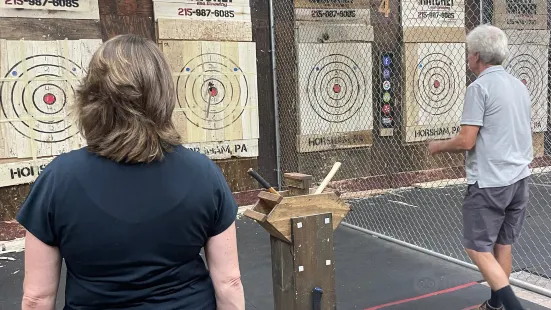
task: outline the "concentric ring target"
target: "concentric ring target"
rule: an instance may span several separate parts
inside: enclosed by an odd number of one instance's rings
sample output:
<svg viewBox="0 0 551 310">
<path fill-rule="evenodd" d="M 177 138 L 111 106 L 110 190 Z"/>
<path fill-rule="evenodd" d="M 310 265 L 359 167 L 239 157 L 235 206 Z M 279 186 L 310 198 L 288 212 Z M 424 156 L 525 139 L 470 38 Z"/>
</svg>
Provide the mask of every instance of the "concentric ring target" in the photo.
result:
<svg viewBox="0 0 551 310">
<path fill-rule="evenodd" d="M 62 142 L 74 136 L 78 131 L 71 132 L 72 123 L 66 122 L 70 114 L 66 109 L 74 97 L 74 92 L 77 85 L 77 80 L 84 72 L 82 68 L 74 62 L 59 55 L 42 54 L 27 57 L 25 61 L 21 61 L 11 67 L 4 76 L 5 80 L 13 77 L 14 81 L 5 81 L 0 84 L 0 106 L 4 117 L 8 119 L 22 119 L 17 121 L 10 121 L 10 123 L 17 132 L 26 137 L 39 142 L 50 143 Z"/>
<path fill-rule="evenodd" d="M 430 53 L 420 60 L 415 73 L 417 80 L 417 84 L 413 88 L 414 95 L 417 103 L 421 109 L 432 115 L 441 115 L 446 113 L 452 109 L 458 98 L 456 98 L 456 90 L 460 88 L 460 80 L 458 76 L 452 59 L 441 53 Z"/>
<path fill-rule="evenodd" d="M 249 101 L 249 89 L 246 76 L 238 65 L 226 56 L 216 53 L 207 53 L 196 56 L 186 63 L 182 69 L 176 83 L 178 92 L 177 96 L 179 105 L 188 120 L 198 127 L 209 130 L 218 130 L 229 126 L 239 119 L 243 113 Z"/>
<path fill-rule="evenodd" d="M 356 114 L 362 107 L 369 98 L 361 92 L 366 88 L 365 78 L 358 64 L 352 59 L 342 54 L 330 54 L 319 60 L 313 67 L 308 77 L 306 88 L 310 104 L 315 113 L 325 121 L 335 123 L 341 123 L 346 121 Z"/>
<path fill-rule="evenodd" d="M 541 70 L 541 66 L 535 57 L 529 54 L 523 53 L 515 56 L 508 62 L 505 68 L 508 72 L 522 81 L 527 87 L 531 95 L 533 104 L 537 104 L 540 96 L 546 96 L 546 94 L 542 94 L 542 90 L 547 88 L 544 82 Z"/>
</svg>

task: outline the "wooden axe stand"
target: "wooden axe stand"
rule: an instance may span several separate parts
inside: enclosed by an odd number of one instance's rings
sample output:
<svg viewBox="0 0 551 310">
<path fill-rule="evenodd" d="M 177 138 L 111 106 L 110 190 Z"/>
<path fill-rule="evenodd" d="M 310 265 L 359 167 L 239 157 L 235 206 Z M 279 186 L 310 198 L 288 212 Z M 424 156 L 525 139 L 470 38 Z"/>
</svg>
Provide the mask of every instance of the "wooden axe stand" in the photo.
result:
<svg viewBox="0 0 551 310">
<path fill-rule="evenodd" d="M 350 209 L 335 192 L 311 193 L 312 176 L 296 173 L 285 173 L 285 183 L 290 185 L 286 191 L 278 192 L 279 196 L 262 190 L 258 195 L 258 200 L 252 209 L 245 210 L 244 215 L 254 220 L 262 226 L 270 235 L 274 305 L 274 310 L 336 310 L 335 267 L 333 248 L 333 233 Z"/>
</svg>

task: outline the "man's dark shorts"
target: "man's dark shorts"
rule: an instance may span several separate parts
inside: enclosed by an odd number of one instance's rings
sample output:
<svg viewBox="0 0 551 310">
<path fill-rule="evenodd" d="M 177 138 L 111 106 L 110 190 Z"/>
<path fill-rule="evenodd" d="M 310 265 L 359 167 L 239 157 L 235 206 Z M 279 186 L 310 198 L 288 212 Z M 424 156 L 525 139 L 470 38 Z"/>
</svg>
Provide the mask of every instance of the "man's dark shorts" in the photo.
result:
<svg viewBox="0 0 551 310">
<path fill-rule="evenodd" d="M 494 244 L 511 245 L 516 242 L 519 236 L 524 222 L 526 209 L 528 204 L 529 194 L 528 177 L 511 185 L 503 187 L 487 188 L 479 188 L 477 183 L 468 186 L 464 200 L 462 211 L 463 215 L 463 244 L 467 249 L 471 249 L 479 252 L 492 252 Z"/>
</svg>

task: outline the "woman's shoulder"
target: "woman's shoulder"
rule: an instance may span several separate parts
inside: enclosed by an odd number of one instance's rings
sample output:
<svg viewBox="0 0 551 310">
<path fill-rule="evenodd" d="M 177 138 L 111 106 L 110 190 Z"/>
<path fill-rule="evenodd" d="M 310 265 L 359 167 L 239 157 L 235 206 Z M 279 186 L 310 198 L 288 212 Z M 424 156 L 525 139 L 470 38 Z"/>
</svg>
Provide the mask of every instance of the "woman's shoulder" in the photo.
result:
<svg viewBox="0 0 551 310">
<path fill-rule="evenodd" d="M 214 161 L 204 154 L 183 146 L 177 146 L 172 152 L 175 156 L 178 164 L 183 164 L 195 166 L 204 169 L 211 169 L 219 167 L 214 163 Z"/>
</svg>

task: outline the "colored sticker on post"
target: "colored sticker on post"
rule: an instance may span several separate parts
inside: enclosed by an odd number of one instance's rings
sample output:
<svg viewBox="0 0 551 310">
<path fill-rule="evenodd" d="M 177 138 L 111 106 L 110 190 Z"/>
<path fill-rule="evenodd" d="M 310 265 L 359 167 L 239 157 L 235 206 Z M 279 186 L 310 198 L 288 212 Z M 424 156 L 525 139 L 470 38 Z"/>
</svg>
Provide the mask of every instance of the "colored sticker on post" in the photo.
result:
<svg viewBox="0 0 551 310">
<path fill-rule="evenodd" d="M 386 68 L 383 71 L 383 78 L 385 79 L 389 79 L 391 75 L 391 73 L 390 69 Z"/>
<path fill-rule="evenodd" d="M 391 96 L 389 92 L 386 92 L 383 94 L 383 98 L 384 102 L 389 102 L 391 98 Z"/>
<path fill-rule="evenodd" d="M 391 60 L 390 56 L 384 56 L 383 59 L 383 65 L 387 67 L 391 65 Z"/>
<path fill-rule="evenodd" d="M 388 91 L 391 87 L 390 81 L 384 81 L 383 84 L 383 89 Z"/>
</svg>

